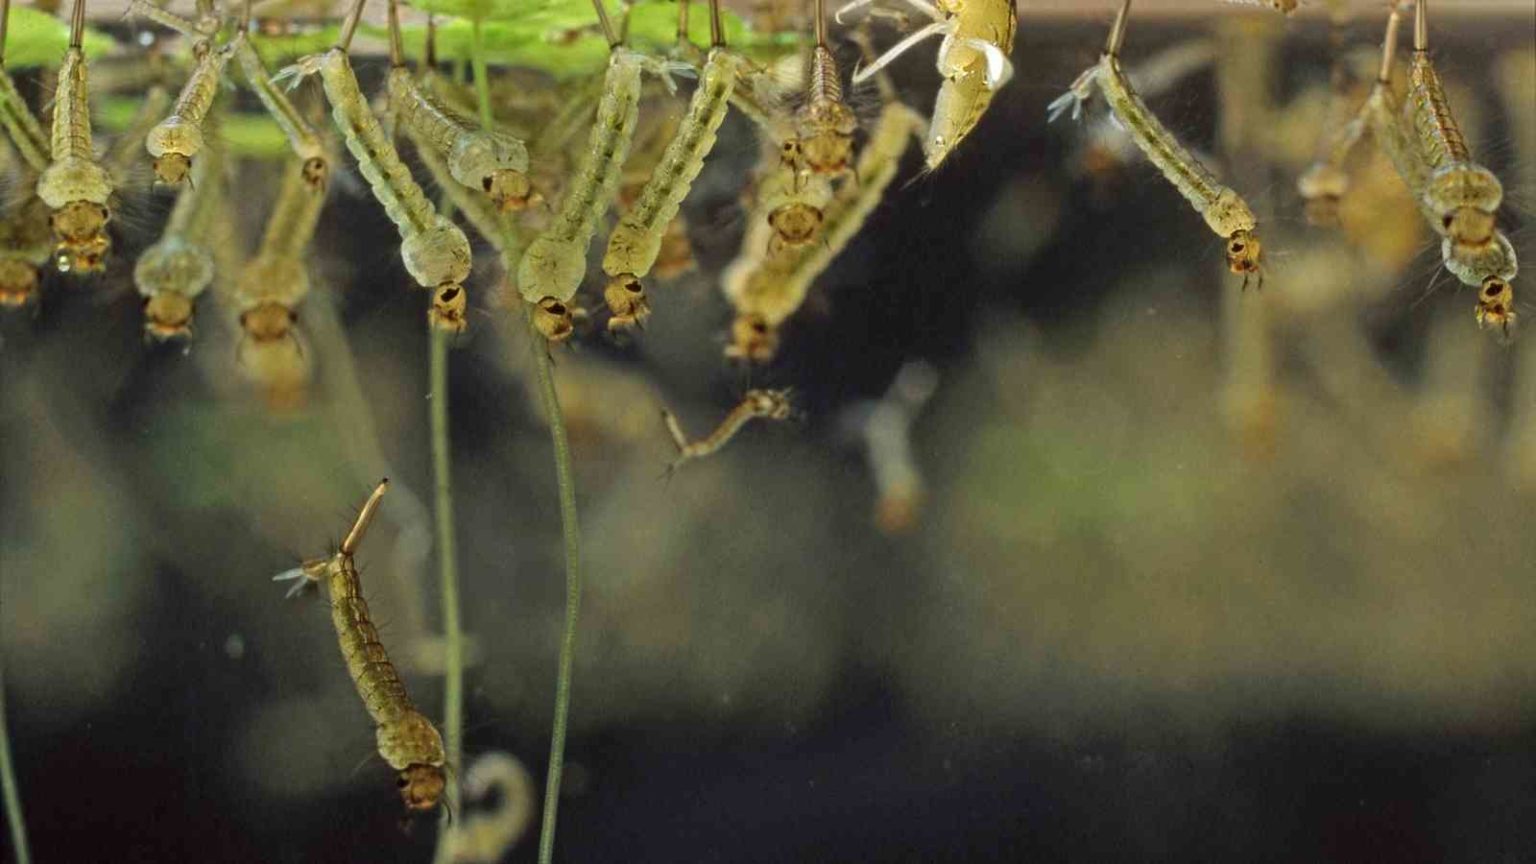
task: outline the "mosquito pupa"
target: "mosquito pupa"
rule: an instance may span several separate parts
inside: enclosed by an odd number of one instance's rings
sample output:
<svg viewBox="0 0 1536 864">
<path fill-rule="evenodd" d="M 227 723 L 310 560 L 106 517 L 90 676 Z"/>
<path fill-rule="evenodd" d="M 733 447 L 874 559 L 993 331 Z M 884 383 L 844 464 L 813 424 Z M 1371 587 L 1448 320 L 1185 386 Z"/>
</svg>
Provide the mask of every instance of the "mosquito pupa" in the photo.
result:
<svg viewBox="0 0 1536 864">
<path fill-rule="evenodd" d="M 521 210 L 528 206 L 533 190 L 528 178 L 528 150 L 524 142 L 498 130 L 480 128 L 477 123 L 462 115 L 420 84 L 405 65 L 399 28 L 397 0 L 389 0 L 390 68 L 388 79 L 389 102 L 399 122 L 415 139 L 445 156 L 451 174 L 458 183 L 487 195 L 504 210 Z"/>
<path fill-rule="evenodd" d="M 778 327 L 802 306 L 812 284 L 864 225 L 898 172 L 900 161 L 912 139 L 922 133 L 923 119 L 902 103 L 891 101 L 883 108 L 857 161 L 858 184 L 845 184 L 826 206 L 821 242 L 763 255 L 755 253 L 750 235 L 743 255 L 726 268 L 721 284 L 736 313 L 726 357 L 757 363 L 770 361 L 778 345 Z"/>
<path fill-rule="evenodd" d="M 203 123 L 218 93 L 223 71 L 231 56 L 231 46 L 215 49 L 211 35 L 194 43 L 195 63 L 169 115 L 145 137 L 145 147 L 154 160 L 154 172 L 159 182 L 171 185 L 178 184 L 188 176 L 193 160 L 204 147 Z"/>
<path fill-rule="evenodd" d="M 141 253 L 135 263 L 134 280 L 139 293 L 145 297 L 144 326 L 146 337 L 158 341 L 191 337 L 194 303 L 214 278 L 213 256 L 202 239 L 211 222 L 215 202 L 224 191 L 220 176 L 222 164 L 216 153 L 208 153 L 194 165 L 189 186 L 181 190 L 159 240 Z"/>
<path fill-rule="evenodd" d="M 103 270 L 112 243 L 106 228 L 111 216 L 108 202 L 113 190 L 113 179 L 96 158 L 93 150 L 88 92 L 88 68 L 82 45 L 85 26 L 85 0 L 74 0 L 70 40 L 57 76 L 50 144 L 51 163 L 38 179 L 36 192 L 52 210 L 51 225 L 55 234 L 57 259 L 61 269 L 88 273 Z"/>
<path fill-rule="evenodd" d="M 604 297 L 612 313 L 609 329 L 623 329 L 642 323 L 649 314 L 649 306 L 641 280 L 656 263 L 668 225 L 675 218 L 716 139 L 717 130 L 724 119 L 743 59 L 728 50 L 720 20 L 718 0 L 710 0 L 712 46 L 683 118 L 646 185 L 610 234 L 602 265 L 608 278 Z"/>
<path fill-rule="evenodd" d="M 1465 138 L 1452 113 L 1442 85 L 1433 64 L 1428 45 L 1427 0 L 1418 0 L 1415 9 L 1414 45 L 1409 68 L 1409 86 L 1405 110 L 1430 173 L 1422 192 L 1424 206 L 1437 217 L 1436 228 L 1459 246 L 1481 246 L 1491 242 L 1495 228 L 1495 215 L 1502 200 L 1502 185 L 1490 171 L 1473 160 Z"/>
<path fill-rule="evenodd" d="M 689 441 L 675 415 L 667 409 L 662 410 L 663 420 L 680 453 L 669 467 L 669 473 L 687 462 L 713 454 L 726 445 L 746 423 L 754 419 L 786 420 L 791 416 L 792 408 L 789 390 L 752 389 L 748 391 L 742 400 L 707 437 L 691 442 Z"/>
<path fill-rule="evenodd" d="M 468 240 L 460 228 L 438 212 L 412 176 L 378 122 L 360 88 L 346 53 L 367 0 L 356 0 L 336 45 L 322 54 L 307 56 L 278 74 L 275 80 L 296 79 L 318 73 L 332 110 L 332 116 L 370 189 L 400 233 L 403 264 L 417 284 L 433 292 L 428 317 L 434 328 L 455 334 L 465 330 L 467 296 L 462 284 L 471 270 L 471 252 Z"/>
<path fill-rule="evenodd" d="M 231 43 L 233 52 L 250 87 L 287 138 L 295 154 L 304 161 L 307 182 L 313 187 L 323 192 L 329 178 L 329 161 L 325 149 L 312 125 L 303 117 L 287 96 L 270 81 L 271 76 L 249 37 L 249 24 L 252 0 L 245 0 L 242 22 Z"/>
<path fill-rule="evenodd" d="M 528 246 L 518 265 L 517 286 L 525 301 L 536 304 L 548 297 L 567 305 L 581 284 L 586 270 L 586 251 L 598 225 L 614 199 L 637 122 L 642 71 L 665 69 L 656 61 L 625 47 L 615 34 L 600 0 L 593 1 L 610 46 L 609 62 L 604 78 L 603 91 L 582 159 L 548 228 Z"/>
<path fill-rule="evenodd" d="M 930 18 L 931 22 L 895 44 L 886 53 L 854 75 L 854 84 L 861 83 L 916 44 L 933 35 L 943 35 L 936 66 L 943 77 L 923 147 L 928 170 L 935 170 L 977 125 L 998 90 L 1013 76 L 1010 59 L 1017 23 L 1015 0 L 905 0 L 906 4 Z M 837 12 L 838 21 L 849 11 L 871 5 L 875 0 L 854 0 Z"/>
<path fill-rule="evenodd" d="M 1230 271 L 1244 275 L 1244 288 L 1253 274 L 1260 274 L 1261 243 L 1255 231 L 1257 222 L 1247 203 L 1232 189 L 1224 185 L 1155 116 L 1137 94 L 1120 66 L 1120 54 L 1132 0 L 1123 0 L 1098 63 L 1081 74 L 1066 93 L 1051 103 L 1049 110 L 1051 121 L 1070 112 L 1074 119 L 1080 116 L 1083 102 L 1090 98 L 1095 87 L 1103 94 L 1107 104 L 1141 150 L 1204 219 L 1212 231 L 1226 240 L 1226 258 Z"/>
<path fill-rule="evenodd" d="M 376 742 L 379 755 L 398 773 L 397 786 L 408 811 L 426 811 L 436 808 L 445 788 L 445 749 L 438 729 L 415 707 L 396 668 L 383 647 L 363 594 L 354 555 L 390 484 L 387 479 L 380 482 L 363 507 L 349 533 L 333 556 L 307 561 L 301 567 L 274 577 L 275 581 L 298 580 L 289 597 L 310 585 L 325 583 L 330 599 L 332 619 L 345 663 L 365 707 L 376 726 Z"/>
<path fill-rule="evenodd" d="M 48 141 L 37 118 L 20 93 L 4 64 L 4 52 L 9 20 L 10 0 L 0 0 L 0 125 L 3 125 L 11 142 L 28 166 L 35 172 L 40 173 L 47 169 L 50 162 L 50 150 Z"/>
</svg>

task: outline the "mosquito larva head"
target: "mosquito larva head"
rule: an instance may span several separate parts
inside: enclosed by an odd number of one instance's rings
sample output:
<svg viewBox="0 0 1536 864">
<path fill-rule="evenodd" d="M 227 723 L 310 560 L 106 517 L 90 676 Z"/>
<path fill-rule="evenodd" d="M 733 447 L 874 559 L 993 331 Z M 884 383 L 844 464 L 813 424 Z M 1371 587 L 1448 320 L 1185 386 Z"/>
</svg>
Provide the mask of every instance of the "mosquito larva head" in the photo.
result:
<svg viewBox="0 0 1536 864">
<path fill-rule="evenodd" d="M 311 189 L 323 191 L 328 183 L 328 163 L 324 158 L 316 156 L 306 159 L 301 169 L 304 182 Z"/>
<path fill-rule="evenodd" d="M 399 773 L 396 783 L 406 808 L 411 811 L 430 811 L 438 805 L 446 784 L 445 774 L 441 766 L 422 764 L 411 764 Z"/>
<path fill-rule="evenodd" d="M 434 329 L 456 335 L 464 332 L 467 326 L 467 291 L 460 284 L 446 283 L 437 288 L 434 294 L 431 307 L 428 312 L 428 320 Z"/>
<path fill-rule="evenodd" d="M 650 309 L 644 287 L 637 277 L 631 273 L 621 273 L 611 278 L 606 285 L 604 291 L 604 299 L 612 314 L 608 324 L 609 331 L 627 330 L 632 327 L 642 325 L 650 313 Z"/>
<path fill-rule="evenodd" d="M 297 317 L 296 313 L 288 307 L 274 302 L 264 302 L 240 313 L 239 321 L 243 331 L 254 343 L 266 343 L 288 339 Z"/>
<path fill-rule="evenodd" d="M 188 156 L 178 153 L 166 153 L 155 158 L 153 165 L 154 172 L 158 182 L 168 185 L 178 185 L 189 175 L 191 167 L 191 161 Z"/>
<path fill-rule="evenodd" d="M 811 133 L 802 136 L 797 144 L 800 156 L 813 172 L 825 174 L 839 174 L 845 172 L 851 163 L 853 147 L 852 137 L 857 127 L 857 118 L 849 107 L 842 102 L 822 100 L 808 105 L 803 124 Z"/>
<path fill-rule="evenodd" d="M 531 182 L 525 173 L 509 169 L 497 169 L 484 176 L 482 185 L 489 198 L 502 212 L 520 211 L 526 209 L 533 201 L 535 193 Z"/>
<path fill-rule="evenodd" d="M 1506 336 L 1515 324 L 1517 316 L 1512 285 L 1506 280 L 1496 276 L 1486 278 L 1479 292 L 1475 315 L 1478 323 L 1484 329 L 1498 327 Z"/>
<path fill-rule="evenodd" d="M 144 325 L 146 336 L 160 342 L 181 338 L 190 338 L 193 313 L 193 300 L 179 292 L 165 291 L 148 298 L 144 308 L 145 320 Z"/>
<path fill-rule="evenodd" d="M 14 258 L 0 258 L 0 307 L 17 308 L 25 306 L 36 299 L 39 282 L 39 277 L 37 267 L 26 261 Z"/>
<path fill-rule="evenodd" d="M 725 356 L 730 359 L 759 364 L 770 362 L 776 354 L 779 346 L 778 330 L 759 314 L 747 313 L 738 316 L 732 323 L 730 344 L 725 348 Z"/>
<path fill-rule="evenodd" d="M 824 217 L 822 209 L 804 203 L 796 202 L 781 206 L 772 211 L 768 217 L 769 224 L 775 230 L 775 239 L 783 245 L 796 246 L 811 242 L 820 230 Z"/>
<path fill-rule="evenodd" d="M 533 312 L 534 325 L 549 342 L 562 342 L 570 338 L 574 331 L 574 324 L 571 309 L 567 304 L 552 297 L 545 297 L 536 303 Z"/>
<path fill-rule="evenodd" d="M 751 412 L 754 416 L 767 419 L 780 420 L 786 419 L 793 413 L 788 390 L 783 389 L 777 390 L 755 389 L 746 393 L 745 400 L 751 408 Z"/>
<path fill-rule="evenodd" d="M 1229 268 L 1233 273 L 1248 274 L 1256 273 L 1259 269 L 1262 246 L 1258 236 L 1250 231 L 1240 230 L 1235 232 L 1228 238 L 1226 246 L 1226 255 Z"/>
</svg>

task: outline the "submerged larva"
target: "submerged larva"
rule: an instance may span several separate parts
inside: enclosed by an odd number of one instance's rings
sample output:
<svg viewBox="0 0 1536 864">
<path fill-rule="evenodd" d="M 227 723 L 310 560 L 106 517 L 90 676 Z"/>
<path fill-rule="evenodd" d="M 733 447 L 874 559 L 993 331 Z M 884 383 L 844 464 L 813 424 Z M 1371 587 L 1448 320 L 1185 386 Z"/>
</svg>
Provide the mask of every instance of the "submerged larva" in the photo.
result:
<svg viewBox="0 0 1536 864">
<path fill-rule="evenodd" d="M 323 192 L 329 177 L 329 160 L 317 133 L 282 91 L 273 85 L 271 77 L 248 35 L 252 0 L 245 0 L 242 24 L 232 42 L 232 50 L 250 87 L 287 138 L 295 154 L 305 162 L 306 181 L 313 187 Z"/>
<path fill-rule="evenodd" d="M 861 83 L 916 44 L 933 35 L 944 35 L 937 59 L 938 70 L 943 77 L 923 147 L 928 170 L 936 170 L 978 123 L 998 90 L 1013 76 L 1010 58 L 1018 19 L 1014 0 L 905 0 L 906 4 L 927 15 L 933 21 L 902 40 L 854 76 L 854 83 Z M 854 0 L 836 13 L 839 20 L 849 11 L 871 5 L 875 0 Z"/>
<path fill-rule="evenodd" d="M 195 64 L 180 92 L 170 114 L 145 137 L 145 148 L 154 159 L 154 172 L 159 182 L 171 185 L 179 184 L 188 176 L 193 160 L 204 148 L 203 123 L 218 93 L 223 71 L 231 56 L 231 45 L 215 50 L 211 34 L 199 39 L 194 45 Z M 137 8 L 144 8 L 147 4 L 140 2 Z"/>
<path fill-rule="evenodd" d="M 309 294 L 310 282 L 305 260 L 305 252 L 314 234 L 325 199 L 324 185 L 317 187 L 310 181 L 309 160 L 294 160 L 285 171 L 276 202 L 266 224 L 260 246 L 254 258 L 244 267 L 236 284 L 236 295 L 240 312 L 239 319 L 244 335 L 259 347 L 278 342 L 286 343 L 294 351 L 300 350 L 293 326 L 297 319 L 297 305 Z"/>
<path fill-rule="evenodd" d="M 112 242 L 105 228 L 112 217 L 108 202 L 113 190 L 113 179 L 94 155 L 88 95 L 88 70 L 83 48 L 86 0 L 74 0 L 70 39 L 58 75 L 50 140 L 51 163 L 37 180 L 37 193 L 52 210 L 51 225 L 55 234 L 57 259 L 60 269 L 85 273 L 103 270 Z"/>
<path fill-rule="evenodd" d="M 1427 0 L 1417 0 L 1415 11 L 1414 48 L 1409 69 L 1409 87 L 1405 109 L 1429 174 L 1421 193 L 1424 206 L 1436 217 L 1435 228 L 1457 245 L 1477 247 L 1491 242 L 1495 229 L 1495 214 L 1502 200 L 1502 186 L 1492 172 L 1474 161 L 1464 136 L 1453 115 L 1429 53 L 1427 15 Z"/>
<path fill-rule="evenodd" d="M 298 580 L 289 593 L 291 597 L 310 585 L 325 583 L 329 596 L 333 621 L 344 660 L 364 705 L 376 726 L 376 741 L 379 754 L 398 774 L 397 785 L 406 808 L 414 812 L 435 809 L 445 788 L 445 750 L 439 730 L 414 706 L 399 674 L 382 645 L 362 590 L 354 555 L 390 484 L 385 478 L 374 490 L 335 555 L 307 561 L 300 567 L 274 577 L 274 581 Z"/>
<path fill-rule="evenodd" d="M 163 230 L 160 240 L 142 252 L 135 263 L 134 280 L 139 293 L 145 297 L 144 326 L 146 337 L 158 341 L 191 337 L 194 303 L 215 277 L 213 258 L 203 240 L 212 217 L 213 205 L 224 190 L 219 176 L 222 166 L 215 150 L 201 158 L 194 167 L 189 186 L 181 191 Z"/>
<path fill-rule="evenodd" d="M 609 280 L 605 288 L 605 299 L 612 313 L 609 329 L 622 329 L 642 323 L 650 311 L 641 279 L 651 271 L 660 253 L 667 228 L 675 218 L 716 139 L 717 130 L 724 119 L 743 59 L 726 48 L 719 20 L 718 0 L 710 0 L 712 33 L 714 42 L 684 116 L 643 189 L 610 234 L 602 265 Z"/>
<path fill-rule="evenodd" d="M 470 272 L 471 250 L 464 232 L 438 212 L 411 175 L 373 113 L 358 84 L 347 55 L 347 47 L 367 0 L 356 0 L 337 45 L 322 54 L 308 56 L 279 73 L 278 79 L 296 79 L 318 73 L 332 110 L 333 119 L 375 197 L 396 226 L 402 241 L 401 252 L 405 267 L 417 284 L 434 292 L 428 318 L 434 328 L 455 334 L 465 330 L 467 296 L 462 284 Z"/>
<path fill-rule="evenodd" d="M 745 424 L 753 419 L 783 420 L 789 418 L 792 412 L 789 390 L 752 389 L 748 391 L 742 400 L 709 435 L 696 441 L 690 442 L 675 416 L 667 409 L 662 410 L 663 419 L 671 436 L 679 451 L 679 456 L 669 465 L 669 473 L 689 461 L 711 455 L 726 445 Z"/>
<path fill-rule="evenodd" d="M 1081 107 L 1096 87 L 1139 148 L 1202 217 L 1213 232 L 1226 240 L 1226 259 L 1231 272 L 1244 274 L 1244 288 L 1255 273 L 1262 284 L 1260 261 L 1262 247 L 1256 232 L 1256 219 L 1245 201 L 1232 189 L 1220 183 L 1212 172 L 1178 141 L 1141 100 L 1120 66 L 1120 54 L 1132 0 L 1123 0 L 1098 63 L 1080 75 L 1067 92 L 1051 103 L 1049 110 L 1051 121 L 1070 112 L 1074 119 L 1081 115 Z"/>
<path fill-rule="evenodd" d="M 567 305 L 578 289 L 586 272 L 586 252 L 597 226 L 614 199 L 637 122 L 642 71 L 658 69 L 658 62 L 623 46 L 610 31 L 610 55 L 601 98 L 583 157 L 548 228 L 528 246 L 518 265 L 517 284 L 521 296 L 529 303 L 538 304 L 547 298 Z M 595 0 L 601 21 L 607 22 L 599 0 Z M 539 304 L 539 314 L 548 306 Z"/>
<path fill-rule="evenodd" d="M 53 250 L 53 234 L 49 224 L 50 208 L 34 194 L 26 197 L 11 207 L 0 220 L 0 308 L 22 308 L 36 301 L 40 278 L 40 269 L 49 259 Z"/>
<path fill-rule="evenodd" d="M 778 326 L 802 306 L 812 284 L 862 227 L 897 174 L 902 157 L 914 136 L 922 133 L 922 118 L 904 104 L 892 101 L 884 107 L 857 162 L 858 184 L 845 184 L 827 203 L 820 242 L 759 252 L 758 243 L 749 230 L 742 253 L 722 275 L 722 289 L 736 312 L 731 341 L 725 351 L 728 358 L 760 363 L 771 360 L 778 346 Z"/>
<path fill-rule="evenodd" d="M 487 195 L 503 210 L 520 210 L 527 207 L 534 192 L 528 177 L 528 151 L 525 142 L 513 136 L 493 129 L 484 129 L 446 104 L 418 82 L 404 63 L 398 20 L 397 0 L 390 0 L 389 9 L 391 68 L 388 77 L 390 103 L 398 122 L 420 143 L 442 155 L 454 180 L 467 187 Z"/>
</svg>

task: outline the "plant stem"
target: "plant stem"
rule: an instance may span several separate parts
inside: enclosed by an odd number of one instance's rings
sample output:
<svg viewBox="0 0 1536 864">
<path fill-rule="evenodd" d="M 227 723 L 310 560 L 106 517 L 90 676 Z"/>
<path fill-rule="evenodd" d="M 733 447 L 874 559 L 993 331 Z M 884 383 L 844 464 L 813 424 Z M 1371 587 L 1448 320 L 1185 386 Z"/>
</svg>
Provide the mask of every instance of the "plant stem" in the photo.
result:
<svg viewBox="0 0 1536 864">
<path fill-rule="evenodd" d="M 483 47 L 483 33 L 482 22 L 478 17 L 472 20 L 471 48 L 470 57 L 480 119 L 482 128 L 489 130 L 493 122 L 490 100 L 489 85 Z"/>
<path fill-rule="evenodd" d="M 4 805 L 16 864 L 29 864 L 30 856 L 17 781 L 11 752 L 5 705 L 3 673 L 0 673 L 0 788 L 3 792 Z"/>
<path fill-rule="evenodd" d="M 463 639 L 460 615 L 457 557 L 452 489 L 452 468 L 449 410 L 448 365 L 449 335 L 435 329 L 431 333 L 429 373 L 431 446 L 434 478 L 434 504 L 445 653 L 444 711 L 443 716 L 448 764 L 456 767 L 462 764 L 463 706 Z M 448 812 L 456 812 L 459 805 L 457 783 L 449 783 L 447 790 Z"/>
<path fill-rule="evenodd" d="M 565 617 L 561 645 L 547 779 L 538 857 L 539 864 L 549 864 L 552 860 L 560 784 L 562 775 L 581 593 L 581 579 L 579 554 L 580 540 L 570 448 L 553 375 L 552 363 L 544 343 L 544 338 L 534 326 L 529 314 L 528 329 L 535 348 L 537 373 L 549 423 L 555 456 L 564 549 L 567 589 Z"/>
</svg>

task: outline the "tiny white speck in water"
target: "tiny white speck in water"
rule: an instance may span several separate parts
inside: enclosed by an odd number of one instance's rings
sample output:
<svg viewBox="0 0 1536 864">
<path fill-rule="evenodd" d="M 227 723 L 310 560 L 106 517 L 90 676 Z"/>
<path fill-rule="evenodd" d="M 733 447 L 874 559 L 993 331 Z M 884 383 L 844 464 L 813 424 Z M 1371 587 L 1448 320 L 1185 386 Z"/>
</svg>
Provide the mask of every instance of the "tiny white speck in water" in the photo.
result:
<svg viewBox="0 0 1536 864">
<path fill-rule="evenodd" d="M 243 637 L 237 633 L 232 633 L 226 639 L 223 646 L 224 651 L 229 658 L 233 660 L 238 660 L 242 659 L 245 652 L 245 643 Z"/>
</svg>

